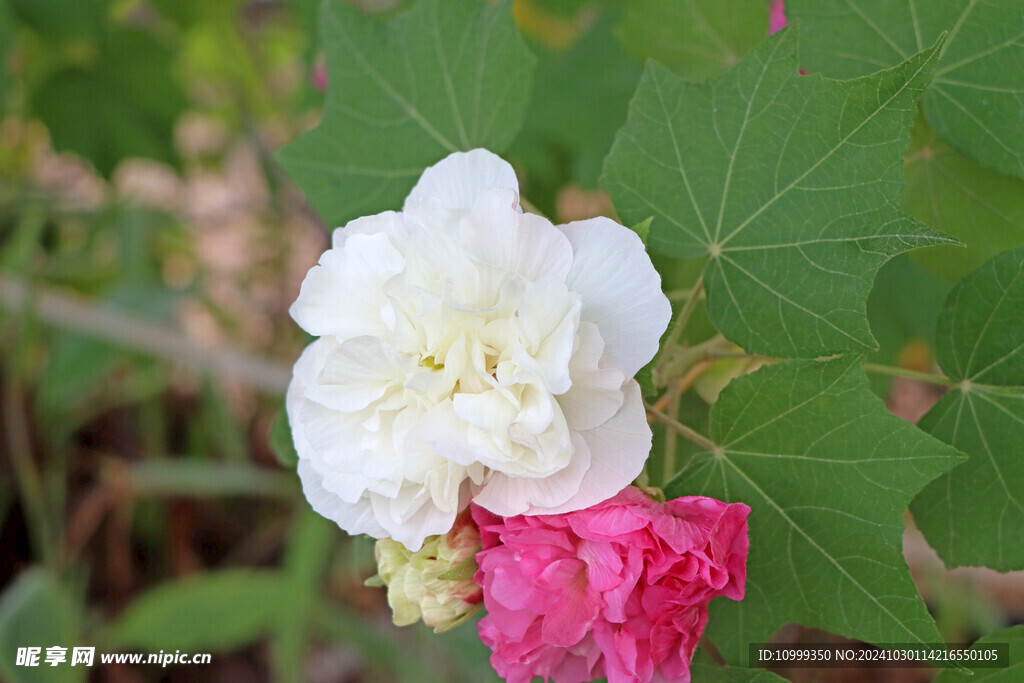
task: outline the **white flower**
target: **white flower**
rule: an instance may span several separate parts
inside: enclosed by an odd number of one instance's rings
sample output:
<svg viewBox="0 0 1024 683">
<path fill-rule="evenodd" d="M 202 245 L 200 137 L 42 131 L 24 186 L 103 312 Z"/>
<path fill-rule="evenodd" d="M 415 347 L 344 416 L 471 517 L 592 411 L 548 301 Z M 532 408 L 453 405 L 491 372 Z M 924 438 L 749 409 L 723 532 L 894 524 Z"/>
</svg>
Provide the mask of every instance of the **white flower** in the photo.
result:
<svg viewBox="0 0 1024 683">
<path fill-rule="evenodd" d="M 308 332 L 319 337 L 297 360 L 287 402 L 304 491 L 314 508 L 349 532 L 392 538 L 417 551 L 426 536 L 446 533 L 470 499 L 500 516 L 565 512 L 593 505 L 614 495 L 639 475 L 650 449 L 651 436 L 634 374 L 654 356 L 671 309 L 641 241 L 632 231 L 608 219 L 598 218 L 558 226 L 519 208 L 517 179 L 510 165 L 484 149 L 451 155 L 425 171 L 399 213 L 389 212 L 358 219 L 333 233 L 333 245 L 307 275 L 290 315 Z"/>
</svg>

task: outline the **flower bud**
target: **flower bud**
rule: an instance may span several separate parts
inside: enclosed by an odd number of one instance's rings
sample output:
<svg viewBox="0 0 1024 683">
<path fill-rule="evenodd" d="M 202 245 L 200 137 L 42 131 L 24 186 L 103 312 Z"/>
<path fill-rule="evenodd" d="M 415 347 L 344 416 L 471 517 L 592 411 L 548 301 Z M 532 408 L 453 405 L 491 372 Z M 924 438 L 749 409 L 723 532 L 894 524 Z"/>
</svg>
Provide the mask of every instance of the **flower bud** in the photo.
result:
<svg viewBox="0 0 1024 683">
<path fill-rule="evenodd" d="M 466 620 L 480 607 L 482 599 L 481 587 L 472 580 L 477 567 L 474 555 L 480 548 L 480 534 L 467 510 L 457 518 L 454 526 L 447 534 L 428 537 L 418 551 L 413 552 L 400 543 L 391 539 L 378 539 L 375 550 L 379 582 L 387 586 L 388 601 L 393 611 L 393 622 L 400 627 L 421 620 L 438 633 L 450 630 Z"/>
</svg>

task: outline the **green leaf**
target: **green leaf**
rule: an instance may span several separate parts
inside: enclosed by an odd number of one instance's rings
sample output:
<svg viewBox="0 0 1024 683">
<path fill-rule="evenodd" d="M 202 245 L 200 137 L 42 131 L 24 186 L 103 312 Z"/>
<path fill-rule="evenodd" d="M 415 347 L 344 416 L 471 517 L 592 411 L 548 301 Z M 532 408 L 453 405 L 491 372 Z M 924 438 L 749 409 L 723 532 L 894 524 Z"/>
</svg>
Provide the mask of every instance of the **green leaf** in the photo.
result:
<svg viewBox="0 0 1024 683">
<path fill-rule="evenodd" d="M 817 0 L 788 0 L 785 8 L 790 19 L 798 21 L 805 42 L 801 53 L 802 67 L 839 78 L 851 78 L 901 61 L 921 50 L 944 32 L 949 35 L 932 84 L 922 101 L 927 122 L 950 144 L 985 166 L 1024 178 L 1024 4 L 1016 0 L 949 0 L 939 1 L 901 0 L 885 2 L 874 0 L 846 0 L 840 3 Z"/>
<path fill-rule="evenodd" d="M 246 462 L 221 462 L 199 459 L 155 458 L 134 463 L 127 468 L 128 482 L 134 494 L 139 497 L 184 496 L 197 498 L 239 496 L 250 496 L 268 498 L 295 499 L 298 493 L 298 486 L 294 474 L 275 471 Z"/>
<path fill-rule="evenodd" d="M 940 140 L 936 133 L 919 117 L 914 128 L 911 145 L 904 168 L 907 181 L 902 200 L 904 210 L 912 216 L 961 240 L 967 247 L 945 246 L 913 252 L 912 258 L 933 272 L 955 283 L 996 253 L 1024 244 L 1024 181 L 981 167 Z"/>
<path fill-rule="evenodd" d="M 308 633 L 317 608 L 322 603 L 321 592 L 325 575 L 336 548 L 339 536 L 337 525 L 319 515 L 306 505 L 302 503 L 298 508 L 289 543 L 284 556 L 284 604 L 288 607 L 279 613 L 275 623 L 271 645 L 271 659 L 276 680 L 289 680 L 295 678 L 294 673 L 302 670 L 308 644 Z"/>
<path fill-rule="evenodd" d="M 100 29 L 104 21 L 107 10 L 108 0 L 10 0 L 14 13 L 19 20 L 42 35 L 57 41 L 93 37 Z"/>
<path fill-rule="evenodd" d="M 420 0 L 411 11 L 385 23 L 342 2 L 324 1 L 321 12 L 322 42 L 326 49 L 329 84 L 323 119 L 319 126 L 279 152 L 279 160 L 329 226 L 341 225 L 355 217 L 397 208 L 424 169 L 453 151 L 484 147 L 499 153 L 508 147 L 520 127 L 529 96 L 535 60 L 517 32 L 508 0 L 490 4 L 477 0 Z"/>
<path fill-rule="evenodd" d="M 3 113 L 9 87 L 9 77 L 8 73 L 9 63 L 8 55 L 12 48 L 15 37 L 13 14 L 10 9 L 9 0 L 0 0 L 0 113 Z"/>
<path fill-rule="evenodd" d="M 1009 645 L 1009 667 L 1003 668 L 967 667 L 966 671 L 951 669 L 945 669 L 934 679 L 934 683 L 971 683 L 988 678 L 993 681 L 1010 682 L 1024 678 L 1024 626 L 1018 625 L 995 632 L 979 639 L 972 645 L 971 650 L 984 650 L 986 646 L 994 644 L 1005 643 Z"/>
<path fill-rule="evenodd" d="M 919 423 L 922 429 L 968 454 L 971 459 L 926 487 L 910 507 L 917 525 L 947 566 L 982 565 L 1001 571 L 1024 569 L 1024 546 L 1016 541 L 1024 535 L 1024 392 L 1024 247 L 998 255 L 966 278 L 951 291 L 937 326 L 937 354 L 943 372 L 960 384 L 940 400 Z"/>
<path fill-rule="evenodd" d="M 906 504 L 926 483 L 962 460 L 957 452 L 892 415 L 870 391 L 857 359 L 848 357 L 830 361 L 790 361 L 771 365 L 731 383 L 722 393 L 711 414 L 711 436 L 716 451 L 696 454 L 677 478 L 665 486 L 666 498 L 700 494 L 731 502 L 744 502 L 753 509 L 749 518 L 750 549 L 745 600 L 738 602 L 718 600 L 712 603 L 708 634 L 730 663 L 745 664 L 750 642 L 764 642 L 779 627 L 791 621 L 869 642 L 938 642 L 942 640 L 912 581 L 901 550 Z"/>
<path fill-rule="evenodd" d="M 649 63 L 630 107 L 629 117 L 606 160 L 603 181 L 626 225 L 655 215 L 648 246 L 678 256 L 711 256 L 704 273 L 709 313 L 720 331 L 749 352 L 792 357 L 813 357 L 874 348 L 864 306 L 875 272 L 889 257 L 912 248 L 950 241 L 901 213 L 897 203 L 902 183 L 901 166 L 918 95 L 928 84 L 938 45 L 891 70 L 847 83 L 797 74 L 796 33 L 784 30 L 755 49 L 733 70 L 704 84 L 691 85 L 655 63 Z"/>
<path fill-rule="evenodd" d="M 171 163 L 175 158 L 172 130 L 175 121 L 186 105 L 186 101 L 171 72 L 172 53 L 147 33 L 125 29 L 108 34 L 100 48 L 100 56 L 94 65 L 68 67 L 56 72 L 32 94 L 31 109 L 48 127 L 55 147 L 60 150 L 70 150 L 88 159 L 102 173 L 109 176 L 120 161 L 128 156 L 141 156 Z"/>
<path fill-rule="evenodd" d="M 769 0 L 647 0 L 630 0 L 616 31 L 619 40 L 630 55 L 641 61 L 652 57 L 688 80 L 700 81 L 719 74 L 737 64 L 742 56 L 769 34 Z"/>
<path fill-rule="evenodd" d="M 144 650 L 162 650 L 220 651 L 231 650 L 256 641 L 270 631 L 287 607 L 282 577 L 276 572 L 245 569 L 230 569 L 186 578 L 161 584 L 135 600 L 109 627 L 105 638 L 113 647 L 134 647 Z"/>
<path fill-rule="evenodd" d="M 5 680 L 21 683 L 83 680 L 88 669 L 82 666 L 70 667 L 72 647 L 93 646 L 92 642 L 82 641 L 80 631 L 82 619 L 81 607 L 52 575 L 43 569 L 32 568 L 22 572 L 4 590 L 0 598 L 0 649 L 4 654 L 0 659 L 0 676 Z M 16 652 L 19 647 L 40 647 L 39 668 L 16 666 Z M 45 664 L 46 648 L 52 646 L 67 647 L 66 662 L 54 668 Z"/>
<path fill-rule="evenodd" d="M 892 366 L 901 366 L 910 361 L 913 369 L 928 370 L 933 356 L 936 322 L 951 285 L 929 273 L 912 259 L 913 252 L 909 255 L 900 255 L 888 262 L 880 269 L 868 301 L 868 311 L 872 332 L 879 344 L 879 350 L 870 356 L 870 361 Z M 882 397 L 889 396 L 893 376 L 872 373 L 870 379 L 873 389 Z M 911 357 L 903 356 L 909 352 Z"/>
<path fill-rule="evenodd" d="M 537 73 L 535 86 L 521 134 L 514 148 L 517 156 L 529 157 L 539 152 L 523 147 L 538 147 L 566 165 L 569 179 L 585 187 L 596 187 L 603 160 L 611 147 L 616 132 L 625 121 L 627 108 L 642 70 L 620 50 L 612 35 L 610 17 L 605 16 L 566 52 L 548 52 L 542 55 Z M 556 189 L 562 183 L 558 177 L 548 182 Z M 531 200 L 537 194 L 531 189 Z"/>
<path fill-rule="evenodd" d="M 708 658 L 700 656 L 699 649 L 690 665 L 691 683 L 786 683 L 784 679 L 773 673 L 763 669 L 753 669 L 738 667 L 723 667 L 715 664 Z"/>
<path fill-rule="evenodd" d="M 279 463 L 286 468 L 293 469 L 297 467 L 298 455 L 295 448 L 291 430 L 286 411 L 282 408 L 273 422 L 269 437 L 269 443 Z"/>
</svg>

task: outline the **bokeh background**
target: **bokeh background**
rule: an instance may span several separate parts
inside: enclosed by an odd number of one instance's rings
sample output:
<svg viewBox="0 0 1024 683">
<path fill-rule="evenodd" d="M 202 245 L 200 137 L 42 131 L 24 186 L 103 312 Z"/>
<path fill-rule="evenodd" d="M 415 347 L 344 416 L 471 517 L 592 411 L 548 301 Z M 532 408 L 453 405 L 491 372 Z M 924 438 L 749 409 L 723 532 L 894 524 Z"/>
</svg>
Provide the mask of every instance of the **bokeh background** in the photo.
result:
<svg viewBox="0 0 1024 683">
<path fill-rule="evenodd" d="M 304 275 L 327 244 L 327 230 L 273 160 L 274 151 L 317 123 L 328 78 L 315 40 L 317 0 L 0 0 L 0 571 L 0 680 L 193 681 L 497 681 L 471 623 L 440 637 L 421 626 L 394 628 L 383 591 L 362 586 L 374 572 L 372 540 L 349 537 L 309 510 L 289 462 L 274 453 L 287 451 L 287 435 L 275 428 L 293 361 L 307 341 L 286 313 Z M 641 65 L 625 61 L 604 65 L 602 82 L 584 84 L 601 95 L 581 129 L 560 99 L 607 51 L 600 48 L 616 3 L 517 1 L 516 19 L 548 66 L 529 127 L 510 153 L 532 202 L 551 216 L 566 220 L 613 212 L 607 198 L 595 188 L 601 157 L 594 154 L 594 129 L 608 141 L 620 122 Z M 1024 617 L 1021 577 L 974 570 L 945 571 L 913 530 L 905 545 L 915 577 L 947 640 L 960 643 Z M 900 258 L 881 272 L 871 312 L 885 361 L 927 371 L 933 364 L 927 327 L 949 286 Z M 209 666 L 14 667 L 17 646 L 96 646 L 98 652 L 211 652 Z M 937 397 L 928 386 L 903 379 L 875 384 L 897 414 L 915 421 Z M 875 680 L 929 680 L 929 671 L 911 672 L 869 672 Z M 393 1 L 361 0 L 366 11 L 386 13 L 402 9 Z M 793 627 L 778 637 L 795 641 L 829 638 Z M 684 409 L 706 414 L 706 401 L 694 393 Z M 829 680 L 868 680 L 859 674 L 832 672 Z M 694 270 L 680 262 L 680 282 Z"/>
</svg>

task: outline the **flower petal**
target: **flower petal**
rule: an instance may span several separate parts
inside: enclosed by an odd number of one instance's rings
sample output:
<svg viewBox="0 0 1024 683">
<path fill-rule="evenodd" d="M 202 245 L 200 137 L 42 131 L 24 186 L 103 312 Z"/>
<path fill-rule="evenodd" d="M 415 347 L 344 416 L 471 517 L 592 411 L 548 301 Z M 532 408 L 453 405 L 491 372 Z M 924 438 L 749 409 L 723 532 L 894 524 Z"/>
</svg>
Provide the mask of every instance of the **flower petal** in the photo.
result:
<svg viewBox="0 0 1024 683">
<path fill-rule="evenodd" d="M 470 215 L 460 223 L 458 237 L 460 245 L 477 262 L 491 266 L 503 272 L 516 273 L 528 280 L 535 281 L 547 275 L 564 281 L 572 266 L 573 250 L 570 243 L 558 228 L 545 218 L 534 214 L 524 214 L 513 208 L 517 197 L 509 191 L 492 189 L 482 192 Z"/>
<path fill-rule="evenodd" d="M 402 212 L 408 211 L 420 202 L 436 200 L 444 207 L 450 209 L 471 209 L 482 192 L 490 187 L 510 190 L 518 194 L 518 181 L 511 165 L 486 149 L 475 149 L 468 152 L 454 153 L 425 170 L 405 201 Z"/>
<path fill-rule="evenodd" d="M 300 293 L 289 312 L 295 321 L 309 333 L 318 336 L 333 335 L 342 340 L 355 336 L 368 335 L 386 337 L 389 331 L 383 314 L 387 301 L 384 295 L 384 284 L 403 269 L 405 258 L 388 236 L 382 232 L 375 234 L 359 234 L 348 236 L 342 248 L 329 250 L 322 255 L 319 264 L 309 271 L 301 286 Z M 385 223 L 395 219 L 395 214 L 381 214 L 373 218 Z"/>
<path fill-rule="evenodd" d="M 578 492 L 565 502 L 549 509 L 533 505 L 524 514 L 554 514 L 583 509 L 609 499 L 631 483 L 641 472 L 651 449 L 652 433 L 647 422 L 639 387 L 635 380 L 630 380 L 623 386 L 624 398 L 623 405 L 615 416 L 599 427 L 580 433 L 589 450 L 590 466 L 580 484 Z"/>
<path fill-rule="evenodd" d="M 631 377 L 657 354 L 659 338 L 664 333 L 671 316 L 671 306 L 661 290 L 661 281 L 637 234 L 603 216 L 560 226 L 573 245 L 574 261 L 566 283 L 583 298 L 582 320 L 597 324 L 605 344 L 605 358 L 609 360 L 627 376 Z"/>
<path fill-rule="evenodd" d="M 596 326 L 592 323 L 585 322 L 580 325 L 578 339 L 579 345 L 570 362 L 571 388 L 557 398 L 570 429 L 582 431 L 592 429 L 605 423 L 621 408 L 623 400 L 622 387 L 626 377 L 615 367 L 600 367 L 599 363 L 604 352 L 604 345 Z"/>
<path fill-rule="evenodd" d="M 354 504 L 347 503 L 333 493 L 327 491 L 322 485 L 322 478 L 307 460 L 300 459 L 297 469 L 304 495 L 309 501 L 314 511 L 335 523 L 350 534 L 367 534 L 375 538 L 386 538 L 389 534 L 379 523 L 370 502 L 365 498 Z"/>
<path fill-rule="evenodd" d="M 567 466 L 554 474 L 539 478 L 517 477 L 498 472 L 492 472 L 490 478 L 473 496 L 474 503 L 496 514 L 506 517 L 523 514 L 545 514 L 555 511 L 562 511 L 568 501 L 578 494 L 592 462 L 586 442 L 578 435 L 574 435 L 572 459 Z M 631 478 L 621 484 L 620 489 L 632 482 Z"/>
</svg>

